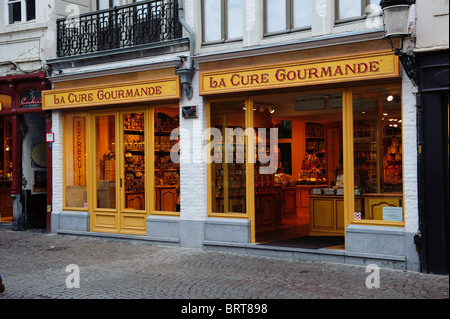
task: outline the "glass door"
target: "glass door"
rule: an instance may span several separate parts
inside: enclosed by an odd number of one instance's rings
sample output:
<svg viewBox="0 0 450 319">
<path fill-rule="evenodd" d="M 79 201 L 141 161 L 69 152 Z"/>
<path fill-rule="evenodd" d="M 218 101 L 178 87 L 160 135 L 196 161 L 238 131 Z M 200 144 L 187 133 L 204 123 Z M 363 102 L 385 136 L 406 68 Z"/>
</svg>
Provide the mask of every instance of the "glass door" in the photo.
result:
<svg viewBox="0 0 450 319">
<path fill-rule="evenodd" d="M 121 142 L 121 150 L 120 154 L 121 160 L 121 171 L 119 183 L 120 184 L 121 196 L 123 210 L 120 214 L 120 233 L 142 235 L 146 235 L 146 208 L 148 200 L 146 200 L 146 163 L 145 159 L 146 153 L 146 114 L 142 109 L 135 112 L 124 112 L 120 113 Z"/>
<path fill-rule="evenodd" d="M 94 185 L 95 190 L 94 193 L 95 198 L 94 205 L 93 219 L 91 220 L 92 230 L 100 232 L 118 232 L 118 226 L 119 222 L 118 218 L 117 203 L 117 163 L 116 159 L 117 143 L 117 114 L 102 114 L 94 116 L 94 130 L 95 134 L 94 143 L 95 165 L 93 165 L 95 171 L 93 175 L 95 180 Z"/>
<path fill-rule="evenodd" d="M 94 175 L 95 179 L 95 202 L 92 222 L 92 230 L 102 232 L 131 234 L 138 235 L 146 235 L 146 197 L 145 193 L 146 183 L 145 165 L 146 145 L 146 112 L 142 110 L 130 112 L 120 112 L 109 114 L 99 114 L 94 116 L 94 127 L 95 137 L 94 141 L 95 155 Z"/>
</svg>

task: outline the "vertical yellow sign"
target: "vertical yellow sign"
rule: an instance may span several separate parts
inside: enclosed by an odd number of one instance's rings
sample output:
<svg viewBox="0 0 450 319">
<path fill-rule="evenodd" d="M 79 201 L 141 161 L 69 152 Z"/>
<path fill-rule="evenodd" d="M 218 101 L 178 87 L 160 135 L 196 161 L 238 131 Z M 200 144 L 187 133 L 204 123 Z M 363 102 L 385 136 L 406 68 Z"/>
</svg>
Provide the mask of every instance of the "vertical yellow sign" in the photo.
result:
<svg viewBox="0 0 450 319">
<path fill-rule="evenodd" d="M 84 117 L 73 117 L 73 134 L 74 142 L 73 140 L 74 150 L 74 185 L 86 185 L 86 146 L 85 135 L 86 125 Z"/>
</svg>

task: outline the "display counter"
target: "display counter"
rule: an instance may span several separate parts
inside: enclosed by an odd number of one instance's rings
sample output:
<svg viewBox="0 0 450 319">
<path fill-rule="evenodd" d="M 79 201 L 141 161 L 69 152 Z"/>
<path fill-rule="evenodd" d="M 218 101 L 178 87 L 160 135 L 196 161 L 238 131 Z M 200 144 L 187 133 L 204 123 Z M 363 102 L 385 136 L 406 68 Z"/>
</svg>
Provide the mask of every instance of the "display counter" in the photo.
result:
<svg viewBox="0 0 450 319">
<path fill-rule="evenodd" d="M 310 203 L 310 236 L 318 235 L 343 236 L 345 231 L 344 216 L 344 195 L 309 195 Z M 363 200 L 363 196 L 355 196 L 355 211 L 361 211 Z"/>
<path fill-rule="evenodd" d="M 162 211 L 175 212 L 177 203 L 178 196 L 177 187 L 176 185 L 159 185 L 155 186 L 156 198 L 156 211 Z"/>
</svg>

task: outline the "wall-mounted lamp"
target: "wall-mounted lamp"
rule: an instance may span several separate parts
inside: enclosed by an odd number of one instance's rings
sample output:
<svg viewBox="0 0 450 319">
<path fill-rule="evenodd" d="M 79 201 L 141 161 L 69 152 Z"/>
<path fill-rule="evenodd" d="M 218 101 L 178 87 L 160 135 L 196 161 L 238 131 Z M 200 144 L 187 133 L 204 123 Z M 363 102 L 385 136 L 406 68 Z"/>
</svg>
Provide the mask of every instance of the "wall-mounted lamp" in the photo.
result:
<svg viewBox="0 0 450 319">
<path fill-rule="evenodd" d="M 411 53 L 402 52 L 404 39 L 411 37 L 410 12 L 411 5 L 415 4 L 415 0 L 381 0 L 380 5 L 383 10 L 383 15 L 384 29 L 385 33 L 384 37 L 390 44 L 392 50 L 399 58 L 406 73 L 413 83 L 417 86 L 417 77 L 415 56 Z M 400 48 L 395 48 L 393 41 L 396 37 L 400 39 Z"/>
<path fill-rule="evenodd" d="M 178 76 L 179 74 L 180 82 L 185 92 L 186 96 L 189 100 L 192 98 L 193 94 L 193 89 L 191 86 L 192 79 L 195 71 L 194 69 L 183 68 L 185 69 L 178 69 L 177 72 Z"/>
</svg>

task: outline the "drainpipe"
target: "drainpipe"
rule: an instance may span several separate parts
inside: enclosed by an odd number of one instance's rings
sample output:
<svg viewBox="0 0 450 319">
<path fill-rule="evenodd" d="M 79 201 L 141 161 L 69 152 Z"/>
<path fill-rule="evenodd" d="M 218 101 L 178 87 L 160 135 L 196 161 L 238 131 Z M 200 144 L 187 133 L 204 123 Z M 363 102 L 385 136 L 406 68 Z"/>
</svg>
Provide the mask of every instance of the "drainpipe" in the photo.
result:
<svg viewBox="0 0 450 319">
<path fill-rule="evenodd" d="M 188 58 L 188 67 L 183 69 L 177 69 L 177 73 L 180 77 L 180 81 L 182 85 L 185 92 L 186 96 L 190 101 L 193 95 L 193 90 L 191 86 L 192 79 L 195 71 L 194 66 L 194 59 L 193 61 L 194 54 L 195 34 L 191 27 L 187 23 L 184 19 L 184 13 L 183 0 L 178 0 L 179 14 L 179 20 L 182 26 L 185 28 L 189 35 L 190 41 L 190 55 Z"/>
</svg>

